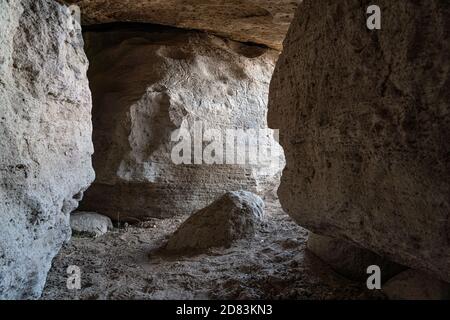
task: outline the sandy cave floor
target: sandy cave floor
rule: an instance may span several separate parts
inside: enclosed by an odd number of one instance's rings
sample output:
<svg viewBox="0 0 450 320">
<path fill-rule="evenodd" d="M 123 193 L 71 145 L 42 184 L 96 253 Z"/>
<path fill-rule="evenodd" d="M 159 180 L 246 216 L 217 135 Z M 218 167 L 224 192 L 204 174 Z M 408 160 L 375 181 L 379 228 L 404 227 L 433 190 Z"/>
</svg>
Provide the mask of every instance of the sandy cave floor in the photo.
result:
<svg viewBox="0 0 450 320">
<path fill-rule="evenodd" d="M 43 295 L 41 299 L 372 299 L 377 297 L 361 285 L 347 280 L 334 273 L 330 268 L 305 249 L 308 232 L 294 223 L 289 216 L 282 211 L 277 201 L 266 202 L 267 222 L 253 240 L 241 241 L 229 248 L 216 248 L 195 256 L 168 256 L 158 253 L 169 237 L 188 216 L 180 216 L 168 219 L 152 219 L 134 226 L 118 228 L 96 239 L 86 237 L 74 236 L 54 260 Z M 66 286 L 68 265 L 77 265 L 81 270 L 82 286 L 81 290 L 68 290 Z"/>
</svg>

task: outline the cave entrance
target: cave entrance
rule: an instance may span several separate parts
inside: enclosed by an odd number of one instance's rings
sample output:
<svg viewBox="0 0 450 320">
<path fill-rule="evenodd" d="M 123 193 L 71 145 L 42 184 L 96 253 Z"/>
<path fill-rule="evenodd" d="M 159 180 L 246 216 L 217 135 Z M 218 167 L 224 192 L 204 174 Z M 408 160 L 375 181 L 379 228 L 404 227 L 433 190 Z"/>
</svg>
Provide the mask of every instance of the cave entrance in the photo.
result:
<svg viewBox="0 0 450 320">
<path fill-rule="evenodd" d="M 182 214 L 190 214 L 206 206 L 228 191 L 243 190 L 274 198 L 284 164 L 283 151 L 276 141 L 276 133 L 267 127 L 267 103 L 270 79 L 279 53 L 263 46 L 232 41 L 200 32 L 143 24 L 115 24 L 87 28 L 84 33 L 86 51 L 90 62 L 89 77 L 93 100 L 93 139 L 95 151 L 92 159 L 97 178 L 85 195 L 79 210 L 98 212 L 118 221 L 130 223 L 144 221 L 149 218 L 167 218 Z"/>
<path fill-rule="evenodd" d="M 308 232 L 295 223 L 281 208 L 276 193 L 284 164 L 284 153 L 277 141 L 277 133 L 267 127 L 267 109 L 269 85 L 279 52 L 252 44 L 240 43 L 199 32 L 156 26 L 120 25 L 87 28 L 84 33 L 86 50 L 90 63 L 89 78 L 93 101 L 92 111 L 95 181 L 85 194 L 78 211 L 72 214 L 72 227 L 91 225 L 102 235 L 93 240 L 84 233 L 75 232 L 69 247 L 64 249 L 54 263 L 45 295 L 61 298 L 70 293 L 50 284 L 59 283 L 57 271 L 75 258 L 91 287 L 80 292 L 80 298 L 119 299 L 266 299 L 286 298 L 297 299 L 322 298 L 331 292 L 338 298 L 354 297 L 360 288 L 348 288 L 339 277 L 318 288 L 318 272 L 327 269 L 304 251 Z M 232 145 L 233 157 L 229 155 L 227 131 L 233 132 Z M 111 231 L 103 233 L 112 226 L 103 220 L 107 215 L 115 223 Z M 261 149 L 266 156 L 266 162 L 258 162 Z M 219 155 L 225 149 L 221 163 Z"/>
</svg>

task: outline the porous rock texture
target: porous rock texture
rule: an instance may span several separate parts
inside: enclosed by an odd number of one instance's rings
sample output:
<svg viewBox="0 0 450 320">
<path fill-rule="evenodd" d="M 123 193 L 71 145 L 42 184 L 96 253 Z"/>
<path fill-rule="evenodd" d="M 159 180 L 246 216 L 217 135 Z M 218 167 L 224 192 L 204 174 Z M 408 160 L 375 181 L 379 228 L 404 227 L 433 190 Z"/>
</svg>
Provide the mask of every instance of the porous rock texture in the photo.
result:
<svg viewBox="0 0 450 320">
<path fill-rule="evenodd" d="M 158 24 L 182 28 L 202 30 L 242 42 L 251 42 L 265 45 L 280 50 L 283 40 L 298 4 L 302 0 L 172 0 L 134 0 L 130 1 L 118 0 L 59 0 L 69 5 L 75 4 L 81 8 L 81 20 L 83 24 L 88 25 L 118 22 L 134 22 Z"/>
<path fill-rule="evenodd" d="M 349 279 L 366 282 L 368 277 L 367 268 L 373 265 L 379 266 L 381 271 L 381 280 L 383 282 L 405 269 L 404 267 L 388 260 L 376 254 L 369 250 L 356 246 L 349 242 L 312 233 L 310 233 L 308 238 L 307 249 L 332 267 L 335 271 Z"/>
<path fill-rule="evenodd" d="M 273 140 L 271 132 L 261 147 L 272 145 L 276 154 L 270 164 L 253 165 L 248 162 L 244 165 L 226 164 L 194 164 L 194 150 L 190 158 L 192 164 L 176 164 L 171 156 L 172 151 L 178 144 L 178 140 L 172 141 L 172 135 L 176 129 L 182 128 L 188 130 L 194 138 L 196 121 L 207 129 L 215 129 L 224 134 L 228 128 L 249 129 L 267 128 L 267 104 L 269 84 L 277 52 L 256 46 L 250 46 L 201 33 L 167 28 L 127 28 L 85 33 L 88 54 L 91 64 L 89 75 L 93 98 L 94 147 L 96 151 L 93 158 L 97 177 L 92 187 L 87 191 L 81 207 L 83 211 L 92 211 L 107 215 L 116 220 L 134 222 L 150 217 L 168 217 L 177 214 L 189 214 L 204 207 L 228 190 L 244 189 L 262 194 L 277 187 L 284 159 L 281 147 Z"/>
<path fill-rule="evenodd" d="M 93 237 L 97 237 L 103 235 L 114 228 L 111 219 L 106 216 L 91 212 L 74 212 L 70 218 L 70 223 L 72 231 L 77 234 L 90 236 Z"/>
<path fill-rule="evenodd" d="M 175 232 L 169 240 L 165 248 L 168 251 L 185 253 L 198 251 L 214 247 L 229 247 L 234 241 L 251 237 L 255 235 L 256 229 L 262 224 L 264 217 L 264 202 L 259 196 L 245 191 L 237 191 L 233 192 L 228 192 L 207 207 L 197 212 L 188 218 Z"/>
<path fill-rule="evenodd" d="M 450 173 L 449 149 L 450 133 L 449 113 L 450 93 L 450 2 L 435 0 L 425 2 L 377 0 L 382 12 L 382 30 L 369 31 L 366 27 L 366 9 L 372 2 L 359 0 L 319 1 L 306 0 L 299 7 L 284 44 L 285 48 L 278 62 L 271 85 L 269 108 L 269 126 L 281 129 L 280 142 L 286 153 L 286 165 L 278 193 L 284 209 L 301 225 L 317 233 L 349 240 L 399 263 L 426 271 L 446 281 L 450 281 L 449 177 Z"/>
<path fill-rule="evenodd" d="M 410 269 L 397 275 L 384 284 L 382 288 L 384 294 L 391 300 L 450 300 L 450 284 L 446 282 L 438 280 L 428 274 Z"/>
<path fill-rule="evenodd" d="M 86 75 L 87 63 L 79 27 L 66 9 L 53 1 L 41 0 L 0 1 L 0 222 L 0 299 L 21 299 L 38 297 L 42 291 L 51 262 L 65 240 L 70 237 L 69 214 L 77 205 L 83 192 L 94 178 L 91 162 L 93 148 L 91 140 L 91 97 Z"/>
</svg>

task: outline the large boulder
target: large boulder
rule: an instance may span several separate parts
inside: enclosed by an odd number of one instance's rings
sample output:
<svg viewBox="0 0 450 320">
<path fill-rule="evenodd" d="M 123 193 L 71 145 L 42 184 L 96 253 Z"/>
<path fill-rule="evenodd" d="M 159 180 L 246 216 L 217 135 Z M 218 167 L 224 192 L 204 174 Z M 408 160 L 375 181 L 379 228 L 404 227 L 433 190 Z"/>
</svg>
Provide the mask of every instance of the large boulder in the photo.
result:
<svg viewBox="0 0 450 320">
<path fill-rule="evenodd" d="M 237 43 L 205 34 L 163 27 L 147 29 L 117 29 L 101 32 L 87 32 L 85 36 L 91 67 L 89 71 L 90 83 L 93 94 L 93 113 L 95 153 L 93 159 L 97 177 L 95 183 L 88 191 L 82 205 L 83 211 L 93 211 L 108 215 L 113 219 L 132 222 L 150 217 L 167 217 L 179 214 L 189 214 L 205 206 L 228 190 L 244 189 L 261 194 L 276 188 L 284 161 L 282 150 L 267 129 L 267 110 L 268 88 L 277 53 L 264 48 Z M 228 129 L 242 129 L 249 133 L 248 143 L 261 149 L 273 147 L 274 157 L 267 162 L 227 164 L 224 156 L 222 164 L 205 162 L 205 157 L 196 163 L 195 149 L 199 146 L 200 155 L 207 153 L 206 142 L 194 143 L 196 137 L 206 133 L 209 129 L 218 130 L 225 145 L 225 135 Z M 188 150 L 195 144 L 187 163 L 180 163 L 173 157 L 175 149 L 185 140 L 177 138 L 181 131 L 189 133 Z M 256 135 L 251 135 L 249 129 L 267 131 L 267 139 L 256 139 Z M 226 156 L 233 151 L 223 148 Z"/>
<path fill-rule="evenodd" d="M 306 0 L 299 7 L 284 44 L 285 48 L 278 62 L 271 85 L 269 108 L 269 126 L 280 129 L 280 141 L 286 152 L 286 165 L 278 193 L 284 209 L 301 225 L 317 233 L 348 240 L 399 263 L 429 272 L 450 282 L 450 223 L 449 219 L 450 133 L 450 23 L 450 5 L 449 1 L 431 0 L 426 2 L 380 0 L 382 29 L 371 31 L 366 28 L 366 9 L 372 2 L 363 0 L 321 1 Z"/>
<path fill-rule="evenodd" d="M 78 5 L 81 9 L 82 24 L 91 25 L 118 22 L 130 22 L 151 23 L 182 28 L 202 30 L 224 36 L 242 42 L 252 42 L 265 45 L 277 49 L 281 49 L 282 43 L 296 8 L 300 0 L 176 0 L 165 0 L 161 1 L 147 0 L 135 0 L 131 1 L 115 0 L 58 0 L 64 3 Z"/>
<path fill-rule="evenodd" d="M 50 0 L 14 0 L 0 2 L 0 220 L 0 299 L 12 299 L 35 298 L 40 295 L 52 260 L 64 242 L 70 237 L 69 214 L 76 207 L 84 191 L 95 178 L 91 163 L 93 148 L 91 140 L 91 97 L 86 74 L 88 63 L 85 55 L 79 26 L 66 9 Z"/>
<path fill-rule="evenodd" d="M 259 196 L 245 191 L 237 191 L 233 192 L 228 192 L 208 206 L 200 210 L 188 218 L 175 232 L 169 240 L 165 248 L 167 251 L 181 253 L 195 252 L 214 247 L 227 247 L 233 244 L 236 240 L 248 239 L 255 235 L 258 228 L 264 220 L 264 202 Z"/>
</svg>

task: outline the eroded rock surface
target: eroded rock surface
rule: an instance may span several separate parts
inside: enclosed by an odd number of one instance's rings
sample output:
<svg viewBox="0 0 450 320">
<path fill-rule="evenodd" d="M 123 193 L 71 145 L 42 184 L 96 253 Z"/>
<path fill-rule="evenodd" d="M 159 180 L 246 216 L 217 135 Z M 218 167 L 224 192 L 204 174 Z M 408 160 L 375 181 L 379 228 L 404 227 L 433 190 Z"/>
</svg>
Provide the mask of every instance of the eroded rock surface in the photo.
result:
<svg viewBox="0 0 450 320">
<path fill-rule="evenodd" d="M 144 29 L 123 29 L 101 32 L 89 32 L 85 34 L 91 66 L 89 73 L 94 105 L 93 113 L 95 154 L 93 159 L 97 177 L 95 183 L 86 194 L 81 209 L 109 215 L 112 219 L 132 222 L 149 217 L 166 217 L 178 214 L 189 214 L 204 207 L 226 191 L 244 189 L 261 194 L 276 189 L 284 160 L 280 147 L 269 134 L 267 141 L 260 140 L 262 147 L 272 145 L 275 154 L 272 162 L 268 165 L 258 162 L 255 166 L 249 161 L 242 165 L 236 164 L 217 164 L 195 163 L 193 149 L 189 164 L 177 164 L 171 155 L 179 140 L 173 141 L 172 136 L 175 130 L 181 128 L 191 133 L 190 151 L 194 142 L 196 123 L 201 125 L 200 134 L 210 128 L 224 134 L 227 129 L 267 129 L 267 106 L 268 88 L 277 53 L 257 46 L 250 46 L 201 33 L 163 28 Z M 201 155 L 207 151 L 205 142 Z M 224 155 L 231 151 L 224 148 Z"/>
<path fill-rule="evenodd" d="M 402 264 L 426 271 L 450 282 L 449 178 L 450 174 L 449 158 L 450 50 L 450 3 L 436 0 L 424 2 L 379 0 L 377 4 L 382 8 L 382 30 L 370 32 L 366 27 L 366 9 L 370 2 L 353 0 L 337 1 L 306 1 L 300 5 L 285 42 L 285 49 L 279 60 L 271 85 L 269 109 L 269 126 L 281 129 L 280 141 L 286 152 L 287 163 L 278 194 L 284 208 L 301 225 L 317 233 L 346 239 Z"/>
<path fill-rule="evenodd" d="M 0 1 L 0 224 L 0 299 L 21 299 L 38 297 L 42 291 L 51 262 L 63 243 L 70 236 L 69 213 L 76 208 L 83 192 L 94 178 L 91 162 L 93 148 L 91 140 L 91 97 L 86 74 L 88 62 L 83 51 L 83 44 L 79 27 L 64 8 L 52 1 L 42 0 Z"/>
<path fill-rule="evenodd" d="M 297 5 L 301 0 L 197 0 L 164 0 L 160 1 L 148 0 L 135 0 L 131 1 L 115 0 L 61 0 L 60 2 L 79 5 L 81 12 L 82 23 L 88 25 L 117 22 L 138 22 L 158 24 L 182 28 L 203 30 L 212 33 L 243 42 L 252 42 L 265 45 L 280 50 L 282 46 L 282 42 L 288 29 Z"/>
<path fill-rule="evenodd" d="M 234 241 L 247 238 L 254 236 L 257 228 L 263 222 L 264 216 L 264 202 L 259 196 L 245 191 L 237 191 L 233 192 L 229 192 L 215 201 L 207 207 L 197 212 L 188 218 L 175 232 L 169 240 L 166 247 L 167 251 L 184 253 L 202 250 L 214 247 L 226 247 L 231 245 Z"/>
</svg>

